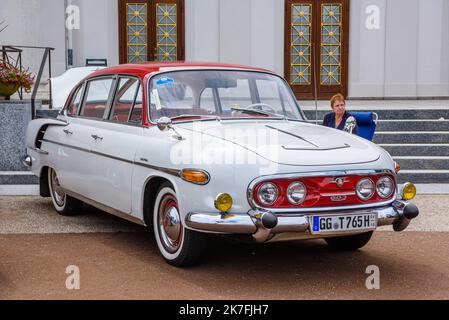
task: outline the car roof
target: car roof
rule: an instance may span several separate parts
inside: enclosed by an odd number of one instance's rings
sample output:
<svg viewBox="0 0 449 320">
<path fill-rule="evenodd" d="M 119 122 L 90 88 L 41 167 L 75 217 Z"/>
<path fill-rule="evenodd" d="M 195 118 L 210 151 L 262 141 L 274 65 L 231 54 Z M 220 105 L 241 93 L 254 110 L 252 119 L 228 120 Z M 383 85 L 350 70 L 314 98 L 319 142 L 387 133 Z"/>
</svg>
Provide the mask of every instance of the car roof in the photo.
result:
<svg viewBox="0 0 449 320">
<path fill-rule="evenodd" d="M 177 61 L 175 62 L 146 62 L 142 63 L 126 64 L 110 67 L 95 71 L 94 73 L 90 74 L 88 78 L 104 75 L 115 74 L 133 74 L 142 77 L 150 73 L 162 71 L 180 70 L 199 69 L 203 68 L 208 69 L 236 69 L 252 71 L 259 71 L 272 73 L 273 72 L 265 69 L 246 66 L 242 65 L 206 62 L 191 62 Z"/>
</svg>

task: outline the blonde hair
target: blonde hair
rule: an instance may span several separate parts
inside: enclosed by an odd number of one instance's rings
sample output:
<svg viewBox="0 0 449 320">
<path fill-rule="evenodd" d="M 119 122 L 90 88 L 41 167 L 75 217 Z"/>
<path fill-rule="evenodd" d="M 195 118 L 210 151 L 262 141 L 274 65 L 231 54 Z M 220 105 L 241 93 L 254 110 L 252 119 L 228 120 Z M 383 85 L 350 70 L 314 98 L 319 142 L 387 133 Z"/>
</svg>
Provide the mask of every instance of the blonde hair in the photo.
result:
<svg viewBox="0 0 449 320">
<path fill-rule="evenodd" d="M 333 95 L 330 101 L 331 110 L 332 108 L 333 110 L 333 105 L 334 105 L 336 101 L 343 101 L 341 102 L 345 103 L 345 100 L 343 95 L 339 93 L 338 93 L 334 95 Z"/>
</svg>

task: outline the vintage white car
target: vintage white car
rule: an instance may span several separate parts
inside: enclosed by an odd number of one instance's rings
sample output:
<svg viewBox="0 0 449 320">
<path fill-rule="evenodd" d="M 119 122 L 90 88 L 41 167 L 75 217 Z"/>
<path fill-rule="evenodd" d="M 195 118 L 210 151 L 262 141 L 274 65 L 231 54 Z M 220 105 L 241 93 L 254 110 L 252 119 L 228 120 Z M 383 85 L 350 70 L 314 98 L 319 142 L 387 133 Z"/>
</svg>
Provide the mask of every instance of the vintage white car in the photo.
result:
<svg viewBox="0 0 449 320">
<path fill-rule="evenodd" d="M 282 240 L 324 238 L 331 247 L 353 251 L 365 245 L 379 226 L 392 225 L 394 230 L 402 232 L 418 214 L 418 208 L 410 201 L 417 192 L 413 184 L 397 185 L 396 164 L 387 152 L 369 141 L 349 133 L 308 122 L 285 79 L 269 71 L 236 65 L 192 63 L 146 63 L 124 65 L 98 70 L 79 83 L 72 91 L 57 119 L 36 119 L 30 122 L 27 132 L 27 157 L 23 160 L 40 179 L 40 195 L 51 198 L 57 212 L 63 215 L 72 215 L 80 212 L 82 203 L 87 203 L 110 213 L 153 229 L 159 250 L 168 263 L 178 266 L 191 264 L 197 261 L 206 245 L 208 234 L 219 234 L 239 238 L 249 238 L 259 242 Z"/>
</svg>

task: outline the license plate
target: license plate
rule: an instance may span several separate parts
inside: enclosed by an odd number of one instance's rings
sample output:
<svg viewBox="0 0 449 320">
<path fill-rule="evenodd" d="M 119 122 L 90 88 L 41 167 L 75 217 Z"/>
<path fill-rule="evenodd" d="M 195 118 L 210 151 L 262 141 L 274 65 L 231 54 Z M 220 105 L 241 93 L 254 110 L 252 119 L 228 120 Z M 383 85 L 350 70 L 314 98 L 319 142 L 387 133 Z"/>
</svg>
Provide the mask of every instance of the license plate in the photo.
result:
<svg viewBox="0 0 449 320">
<path fill-rule="evenodd" d="M 377 214 L 358 214 L 354 215 L 327 215 L 311 216 L 311 230 L 312 234 L 330 233 L 350 231 L 365 230 L 374 230 L 377 226 Z"/>
</svg>

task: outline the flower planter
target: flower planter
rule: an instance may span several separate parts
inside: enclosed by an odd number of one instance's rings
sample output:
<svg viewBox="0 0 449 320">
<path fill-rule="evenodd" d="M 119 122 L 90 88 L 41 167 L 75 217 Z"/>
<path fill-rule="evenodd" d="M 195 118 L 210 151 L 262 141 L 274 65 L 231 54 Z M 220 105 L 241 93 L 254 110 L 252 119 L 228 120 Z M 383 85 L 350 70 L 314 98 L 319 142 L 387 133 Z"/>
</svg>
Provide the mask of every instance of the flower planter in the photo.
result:
<svg viewBox="0 0 449 320">
<path fill-rule="evenodd" d="M 0 96 L 4 96 L 7 99 L 17 91 L 19 87 L 19 84 L 15 83 L 6 82 L 0 81 Z"/>
</svg>

